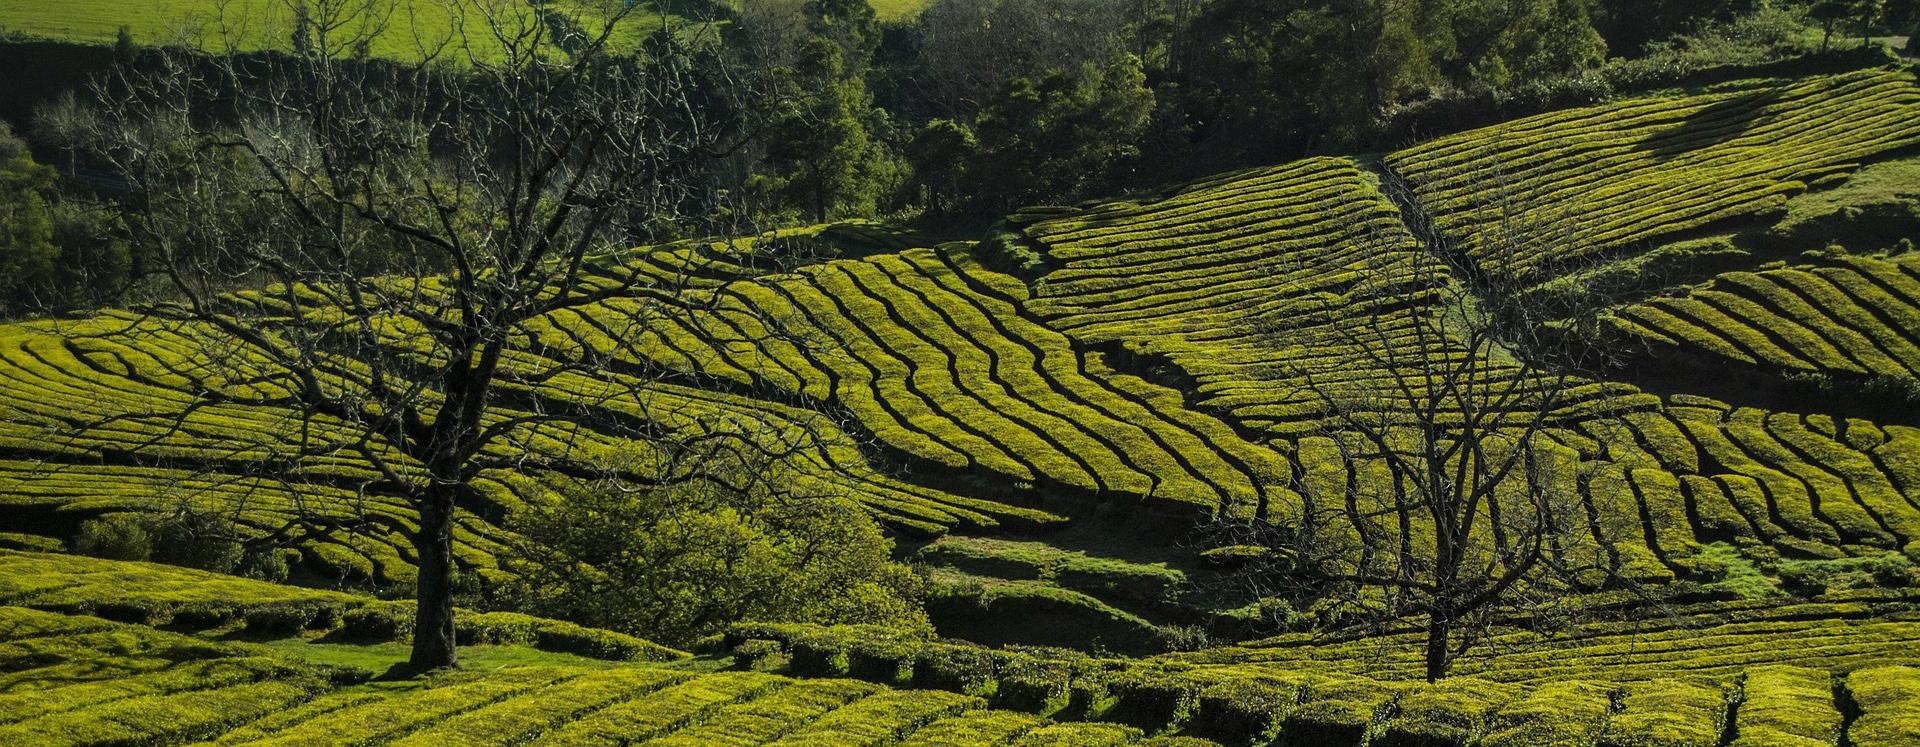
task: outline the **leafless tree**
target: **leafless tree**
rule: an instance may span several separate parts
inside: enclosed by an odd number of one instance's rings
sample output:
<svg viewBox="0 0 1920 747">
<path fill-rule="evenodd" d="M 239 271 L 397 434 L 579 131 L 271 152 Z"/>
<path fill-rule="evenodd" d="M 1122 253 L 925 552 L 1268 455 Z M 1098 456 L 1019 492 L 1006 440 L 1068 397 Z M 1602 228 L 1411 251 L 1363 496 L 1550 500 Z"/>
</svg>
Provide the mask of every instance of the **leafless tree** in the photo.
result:
<svg viewBox="0 0 1920 747">
<path fill-rule="evenodd" d="M 1595 495 L 1583 489 L 1574 422 L 1591 428 L 1623 407 L 1625 387 L 1598 382 L 1531 310 L 1512 308 L 1524 289 L 1460 263 L 1439 231 L 1395 227 L 1362 230 L 1343 269 L 1355 271 L 1349 282 L 1306 294 L 1248 323 L 1252 331 L 1288 353 L 1263 374 L 1291 387 L 1318 419 L 1317 433 L 1294 442 L 1300 502 L 1260 520 L 1223 519 L 1213 542 L 1251 551 L 1235 578 L 1252 583 L 1254 593 L 1316 610 L 1326 625 L 1414 626 L 1425 631 L 1424 663 L 1428 680 L 1444 678 L 1457 658 L 1483 641 L 1495 624 L 1521 615 L 1544 616 L 1561 607 L 1567 595 L 1619 583 L 1622 559 L 1612 544 L 1623 521 L 1639 521 L 1630 496 Z"/>
<path fill-rule="evenodd" d="M 560 458 L 598 452 L 610 476 L 657 480 L 664 473 L 698 471 L 675 456 L 712 452 L 711 444 L 674 450 L 672 432 L 634 399 L 652 382 L 636 346 L 657 314 L 694 313 L 715 301 L 695 250 L 653 272 L 623 271 L 617 249 L 689 231 L 730 229 L 711 218 L 715 190 L 702 171 L 741 135 L 728 121 L 730 82 L 721 68 L 702 64 L 704 26 L 669 28 L 634 44 L 635 5 L 609 2 L 597 18 L 515 0 L 468 0 L 416 5 L 398 0 L 283 0 L 275 14 L 225 17 L 221 38 L 235 44 L 275 39 L 275 52 L 154 50 L 100 88 L 104 109 L 76 136 L 134 185 L 122 218 L 158 279 L 125 322 L 94 334 L 190 351 L 189 387 L 206 403 L 235 403 L 296 413 L 298 437 L 280 439 L 279 470 L 317 461 L 350 459 L 373 473 L 358 485 L 400 497 L 419 514 L 409 534 L 418 568 L 418 613 L 410 669 L 456 666 L 452 584 L 455 508 L 472 504 L 482 471 L 524 465 L 563 470 Z M 548 318 L 588 306 L 600 313 L 606 343 L 555 351 Z M 704 439 L 755 439 L 743 421 L 695 427 Z M 545 400 L 536 389 L 564 383 L 572 400 Z"/>
</svg>

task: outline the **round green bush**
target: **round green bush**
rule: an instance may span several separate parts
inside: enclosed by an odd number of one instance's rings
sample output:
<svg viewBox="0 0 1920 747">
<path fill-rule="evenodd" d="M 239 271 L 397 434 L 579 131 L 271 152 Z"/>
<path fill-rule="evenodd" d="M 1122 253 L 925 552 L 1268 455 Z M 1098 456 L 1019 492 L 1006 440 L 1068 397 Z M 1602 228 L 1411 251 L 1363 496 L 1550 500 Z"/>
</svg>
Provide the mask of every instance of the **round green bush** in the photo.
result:
<svg viewBox="0 0 1920 747">
<path fill-rule="evenodd" d="M 83 522 L 73 545 L 78 554 L 113 560 L 146 561 L 153 555 L 153 537 L 144 518 L 138 515 L 126 513 L 113 513 Z"/>
</svg>

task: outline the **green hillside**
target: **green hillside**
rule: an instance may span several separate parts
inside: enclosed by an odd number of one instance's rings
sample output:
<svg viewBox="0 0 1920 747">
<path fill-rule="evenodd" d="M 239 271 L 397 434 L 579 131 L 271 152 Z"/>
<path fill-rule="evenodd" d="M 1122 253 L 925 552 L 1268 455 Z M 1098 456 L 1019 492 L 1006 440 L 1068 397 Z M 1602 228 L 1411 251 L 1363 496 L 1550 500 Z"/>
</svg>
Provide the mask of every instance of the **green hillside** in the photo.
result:
<svg viewBox="0 0 1920 747">
<path fill-rule="evenodd" d="M 1556 212 L 1595 230 L 1628 207 L 1661 219 L 1593 244 L 1644 245 L 1723 218 L 1718 214 L 1763 216 L 1817 171 L 1839 181 L 1863 158 L 1894 153 L 1913 139 L 1911 127 L 1878 135 L 1856 126 L 1864 108 L 1899 107 L 1920 93 L 1911 73 L 1858 73 L 1807 82 L 1749 84 L 1738 93 L 1639 101 L 1470 132 L 1389 156 L 1379 165 L 1329 157 L 1205 180 L 1158 201 L 1030 210 L 1014 217 L 1039 257 L 1029 281 L 988 269 L 967 243 L 912 247 L 912 236 L 862 240 L 858 225 L 793 234 L 842 244 L 850 256 L 774 274 L 752 269 L 752 244 L 713 255 L 683 245 L 629 253 L 601 271 L 612 277 L 696 272 L 712 309 L 666 327 L 644 327 L 649 302 L 640 294 L 567 310 L 535 324 L 536 342 L 511 364 L 528 377 L 591 352 L 628 354 L 635 373 L 656 368 L 667 374 L 641 386 L 622 371 L 564 372 L 537 386 L 515 386 L 523 408 L 584 405 L 656 420 L 673 430 L 709 429 L 716 419 L 747 418 L 808 441 L 799 479 L 850 494 L 893 526 L 923 536 L 959 531 L 1023 530 L 1142 509 L 1186 522 L 1221 510 L 1253 511 L 1278 520 L 1303 492 L 1331 496 L 1378 477 L 1377 466 L 1348 459 L 1322 405 L 1287 364 L 1311 357 L 1343 368 L 1354 398 L 1391 409 L 1395 373 L 1377 366 L 1339 333 L 1362 313 L 1353 303 L 1386 304 L 1385 322 L 1444 312 L 1431 288 L 1393 284 L 1458 281 L 1403 227 L 1413 209 L 1429 210 L 1470 255 L 1475 235 L 1470 210 L 1478 190 L 1441 195 L 1449 154 L 1517 146 L 1509 131 L 1566 149 L 1524 158 L 1545 175 L 1581 152 L 1557 132 L 1602 132 L 1596 143 L 1639 143 L 1686 113 L 1743 111 L 1726 103 L 1815 97 L 1832 105 L 1795 107 L 1788 142 L 1814 159 L 1774 155 L 1785 170 L 1714 198 L 1731 206 L 1692 219 L 1662 206 L 1672 195 L 1633 189 L 1605 192 L 1622 209 L 1597 209 L 1526 189 L 1528 213 Z M 409 548 L 392 533 L 410 521 L 400 499 L 350 456 L 299 458 L 297 471 L 269 468 L 326 434 L 325 420 L 297 422 L 266 391 L 209 381 L 184 355 L 195 347 L 177 331 L 139 331 L 139 321 L 105 318 L 12 325 L 4 331 L 6 502 L 24 513 L 18 531 L 64 540 L 82 518 L 185 500 L 208 508 L 236 509 L 243 524 L 263 532 L 297 511 L 360 513 L 374 520 L 362 532 L 328 533 L 300 546 L 303 561 L 331 577 L 387 580 L 409 576 Z M 1595 381 L 1580 386 L 1549 435 L 1573 461 L 1554 479 L 1637 521 L 1597 521 L 1584 543 L 1629 557 L 1633 574 L 1649 580 L 1698 578 L 1701 542 L 1728 541 L 1789 556 L 1823 558 L 1898 552 L 1920 539 L 1920 434 L 1906 417 L 1888 423 L 1750 406 L 1681 394 L 1659 397 L 1621 382 Z M 1681 296 L 1655 296 L 1611 316 L 1615 328 L 1688 351 L 1691 360 L 1911 380 L 1911 257 L 1833 259 L 1829 267 L 1729 273 Z M 548 500 L 582 451 L 554 452 L 482 475 L 486 500 L 459 521 L 462 566 L 492 573 L 504 539 L 501 518 L 526 502 Z M 1747 168 L 1771 162 L 1728 149 L 1770 153 L 1777 136 L 1676 141 L 1660 148 L 1700 162 Z M 1398 204 L 1374 185 L 1405 177 L 1420 204 Z M 572 449 L 624 448 L 595 433 L 568 433 Z M 644 400 L 608 399 L 608 392 L 644 391 Z"/>
<path fill-rule="evenodd" d="M 456 630 L 471 670 L 400 683 L 371 679 L 405 658 L 423 566 L 418 488 L 440 468 L 345 413 L 300 405 L 299 392 L 388 388 L 382 372 L 440 364 L 415 332 L 446 319 L 382 315 L 360 348 L 311 331 L 340 316 L 339 290 L 317 282 L 219 293 L 188 323 L 137 307 L 0 324 L 0 745 L 1222 745 L 1685 747 L 1891 747 L 1920 742 L 1920 252 L 1920 69 L 1893 67 L 1711 82 L 1514 119 L 1374 154 L 1307 157 L 1098 202 L 1024 208 L 996 223 L 928 233 L 862 220 L 593 252 L 577 270 L 590 294 L 511 326 L 480 427 L 504 433 L 472 458 L 453 512 Z M 714 443 L 764 456 L 743 479 L 877 520 L 929 618 L 899 629 L 701 620 L 708 638 L 529 616 L 523 521 L 596 494 L 641 494 L 706 479 L 687 445 Z M 1437 587 L 1445 552 L 1498 572 L 1529 542 L 1536 551 L 1498 592 L 1538 595 L 1454 632 L 1451 677 L 1433 683 L 1432 613 L 1408 614 L 1387 590 L 1298 594 L 1258 569 L 1365 578 L 1386 589 Z M 110 558 L 116 531 L 212 516 L 231 523 L 234 574 Z M 0 0 L 9 32 L 93 41 L 111 39 L 127 7 L 83 4 L 62 12 Z M 1406 498 L 1423 478 L 1456 487 L 1493 463 L 1504 481 L 1463 517 L 1412 509 Z M 232 341 L 239 330 L 328 357 L 331 373 L 302 380 Z M 727 570 L 757 561 L 747 543 L 694 534 Z M 1476 428 L 1486 437 L 1409 470 L 1405 456 Z M 474 292 L 435 277 L 380 277 L 363 286 L 417 284 L 448 298 Z M 446 408 L 458 393 L 423 386 L 415 400 Z M 1448 523 L 1490 526 L 1453 547 Z M 398 36 L 454 20 L 419 14 Z M 1558 377 L 1545 361 L 1593 363 Z M 559 574 L 609 578 L 578 562 Z M 877 8 L 901 19 L 921 3 Z"/>
</svg>

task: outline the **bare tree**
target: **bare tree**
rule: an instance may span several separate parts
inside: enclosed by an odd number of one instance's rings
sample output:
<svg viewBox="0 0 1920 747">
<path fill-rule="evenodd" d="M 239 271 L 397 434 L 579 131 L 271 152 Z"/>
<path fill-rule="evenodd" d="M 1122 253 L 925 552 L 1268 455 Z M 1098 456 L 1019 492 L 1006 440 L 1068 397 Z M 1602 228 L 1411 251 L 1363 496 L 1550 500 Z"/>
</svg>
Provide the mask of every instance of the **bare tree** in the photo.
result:
<svg viewBox="0 0 1920 747">
<path fill-rule="evenodd" d="M 455 507 L 472 505 L 481 472 L 565 455 L 585 443 L 608 455 L 611 475 L 658 480 L 662 471 L 696 472 L 634 453 L 668 438 L 641 412 L 585 423 L 591 404 L 557 405 L 530 393 L 537 384 L 564 381 L 596 403 L 632 397 L 649 382 L 628 345 L 656 314 L 703 304 L 683 293 L 694 273 L 623 272 L 600 258 L 613 250 L 686 231 L 717 228 L 703 212 L 716 206 L 703 169 L 739 135 L 728 123 L 728 79 L 702 60 L 702 27 L 669 28 L 623 50 L 633 4 L 610 3 L 600 18 L 509 0 L 466 0 L 418 6 L 394 0 L 286 0 L 278 13 L 226 21 L 220 40 L 256 40 L 263 25 L 283 49 L 270 53 L 153 51 L 99 91 L 107 105 L 82 139 L 135 186 L 122 218 L 157 278 L 137 315 L 99 335 L 191 350 L 190 388 L 206 403 L 234 403 L 296 412 L 298 437 L 286 439 L 276 470 L 347 457 L 369 473 L 357 486 L 402 497 L 419 515 L 409 534 L 418 568 L 418 618 L 409 669 L 457 666 L 453 613 Z M 612 299 L 640 299 L 604 322 L 611 348 L 542 357 L 544 320 L 563 310 L 600 305 Z M 408 18 L 421 30 L 440 11 L 450 15 L 450 31 L 396 32 Z"/>
<path fill-rule="evenodd" d="M 1523 287 L 1446 260 L 1456 257 L 1438 231 L 1419 230 L 1421 241 L 1397 225 L 1387 229 L 1361 229 L 1348 268 L 1358 273 L 1332 290 L 1302 293 L 1290 303 L 1248 322 L 1253 332 L 1287 353 L 1264 374 L 1291 386 L 1319 421 L 1317 433 L 1294 442 L 1300 503 L 1261 520 L 1227 519 L 1216 525 L 1215 544 L 1254 549 L 1236 576 L 1263 598 L 1276 597 L 1319 612 L 1325 625 L 1414 626 L 1425 631 L 1425 676 L 1437 681 L 1503 618 L 1551 615 L 1570 594 L 1618 583 L 1620 521 L 1638 521 L 1638 513 L 1583 490 L 1574 424 L 1593 426 L 1617 413 L 1625 387 L 1597 382 L 1556 337 L 1545 333 L 1536 309 L 1515 308 Z"/>
</svg>

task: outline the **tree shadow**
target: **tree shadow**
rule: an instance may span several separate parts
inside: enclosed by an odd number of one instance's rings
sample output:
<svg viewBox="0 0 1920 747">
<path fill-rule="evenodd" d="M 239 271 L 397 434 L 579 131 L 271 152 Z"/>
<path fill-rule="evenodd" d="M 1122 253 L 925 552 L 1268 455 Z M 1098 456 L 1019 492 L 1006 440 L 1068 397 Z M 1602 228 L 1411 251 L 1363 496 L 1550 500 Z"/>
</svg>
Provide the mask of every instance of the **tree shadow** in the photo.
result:
<svg viewBox="0 0 1920 747">
<path fill-rule="evenodd" d="M 1782 90 L 1778 87 L 1733 96 L 1700 108 L 1675 125 L 1663 128 L 1643 139 L 1637 146 L 1664 161 L 1737 139 L 1770 117 L 1779 116 L 1780 112 L 1769 112 L 1767 108 L 1785 98 Z"/>
<path fill-rule="evenodd" d="M 86 683 L 123 681 L 132 677 L 163 674 L 198 665 L 215 665 L 222 659 L 233 656 L 235 652 L 196 641 L 136 651 L 120 646 L 64 652 L 56 650 L 36 652 L 6 663 L 6 677 L 0 680 L 0 694 L 45 690 Z"/>
</svg>

